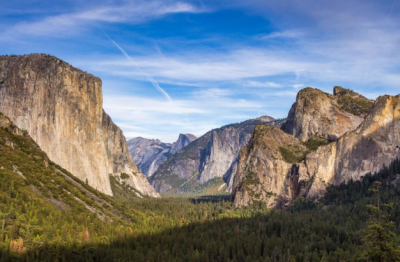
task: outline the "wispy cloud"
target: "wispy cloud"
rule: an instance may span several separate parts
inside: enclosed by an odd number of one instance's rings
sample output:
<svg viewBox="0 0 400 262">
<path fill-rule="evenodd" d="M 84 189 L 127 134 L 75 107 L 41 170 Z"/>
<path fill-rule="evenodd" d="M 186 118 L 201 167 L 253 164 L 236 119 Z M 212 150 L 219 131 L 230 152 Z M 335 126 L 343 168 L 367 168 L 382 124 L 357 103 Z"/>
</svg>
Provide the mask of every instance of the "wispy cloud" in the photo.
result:
<svg viewBox="0 0 400 262">
<path fill-rule="evenodd" d="M 294 29 L 296 30 L 291 30 L 275 31 L 271 33 L 257 36 L 256 39 L 262 40 L 266 40 L 282 38 L 298 38 L 306 36 L 307 32 L 306 30 Z"/>
<path fill-rule="evenodd" d="M 279 88 L 283 87 L 282 84 L 277 83 L 268 81 L 264 82 L 255 81 L 251 80 L 249 80 L 245 82 L 245 86 L 249 87 L 264 88 Z"/>
<path fill-rule="evenodd" d="M 116 5 L 109 5 L 89 6 L 83 11 L 50 15 L 35 21 L 28 21 L 20 22 L 3 31 L 0 35 L 0 39 L 5 40 L 12 40 L 19 37 L 24 37 L 27 35 L 35 36 L 60 37 L 66 37 L 80 34 L 86 30 L 102 23 L 122 23 L 135 24 L 162 17 L 166 15 L 180 13 L 199 13 L 209 11 L 202 7 L 198 7 L 190 3 L 184 2 L 165 1 L 155 0 L 150 1 L 136 0 Z"/>
</svg>

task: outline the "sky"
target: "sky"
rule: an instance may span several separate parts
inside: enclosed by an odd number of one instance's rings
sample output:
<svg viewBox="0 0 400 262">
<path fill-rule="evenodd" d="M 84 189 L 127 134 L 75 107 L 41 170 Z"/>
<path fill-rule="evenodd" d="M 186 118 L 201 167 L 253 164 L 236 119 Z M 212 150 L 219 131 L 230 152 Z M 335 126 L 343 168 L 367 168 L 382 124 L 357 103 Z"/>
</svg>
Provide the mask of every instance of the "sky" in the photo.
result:
<svg viewBox="0 0 400 262">
<path fill-rule="evenodd" d="M 330 93 L 338 85 L 357 91 L 372 99 L 384 94 L 397 95 L 400 91 L 400 0 L 229 0 L 186 0 L 178 1 L 172 0 L 88 1 L 13 0 L 0 2 L 0 55 L 11 54 L 45 53 L 53 55 L 102 79 L 104 109 L 124 132 L 127 139 L 139 136 L 169 142 L 175 141 L 180 133 L 190 133 L 199 136 L 214 128 L 265 115 L 284 119 L 295 100 L 297 92 L 304 87 L 314 87 Z"/>
</svg>

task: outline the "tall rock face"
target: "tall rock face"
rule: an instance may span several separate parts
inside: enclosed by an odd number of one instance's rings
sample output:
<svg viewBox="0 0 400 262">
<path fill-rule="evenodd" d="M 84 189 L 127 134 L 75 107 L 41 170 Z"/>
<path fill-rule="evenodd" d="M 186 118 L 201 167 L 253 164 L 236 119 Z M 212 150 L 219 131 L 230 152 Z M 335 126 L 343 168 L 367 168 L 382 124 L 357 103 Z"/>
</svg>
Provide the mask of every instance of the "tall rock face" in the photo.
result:
<svg viewBox="0 0 400 262">
<path fill-rule="evenodd" d="M 260 124 L 256 126 L 250 141 L 247 145 L 241 149 L 240 154 L 237 173 L 234 179 L 233 186 L 234 206 L 247 206 L 259 201 L 266 203 L 268 207 L 277 207 L 280 203 L 282 198 L 291 198 L 293 194 L 297 194 L 290 187 L 287 180 L 291 175 L 291 168 L 293 162 L 304 157 L 308 149 L 301 141 L 276 127 Z"/>
<path fill-rule="evenodd" d="M 300 174 L 305 180 L 312 181 L 307 193 L 307 197 L 311 199 L 320 197 L 325 193 L 327 185 L 339 185 L 350 180 L 360 180 L 365 174 L 377 172 L 400 156 L 400 96 L 383 96 L 378 98 L 371 112 L 357 129 L 346 134 L 337 141 L 326 146 L 320 147 L 317 151 L 310 154 L 305 159 L 300 165 Z"/>
<path fill-rule="evenodd" d="M 186 190 L 181 187 L 187 185 L 189 181 L 196 181 L 197 185 L 202 185 L 214 179 L 221 179 L 221 186 L 227 184 L 227 191 L 230 191 L 235 171 L 240 148 L 246 145 L 256 124 L 265 122 L 271 125 L 281 125 L 283 121 L 279 120 L 275 121 L 273 118 L 265 116 L 261 118 L 245 121 L 241 123 L 229 125 L 216 129 L 212 130 L 194 141 L 171 157 L 159 167 L 158 171 L 149 179 L 156 190 L 163 193 L 164 192 L 174 190 L 175 193 L 180 193 Z"/>
<path fill-rule="evenodd" d="M 268 132 L 263 128 L 257 126 L 248 146 L 242 149 L 239 161 L 239 166 L 234 185 L 234 200 L 236 206 L 245 206 L 258 201 L 264 202 L 273 207 L 282 207 L 288 205 L 301 196 L 310 199 L 318 199 L 324 195 L 329 185 L 338 185 L 353 180 L 359 180 L 368 173 L 373 173 L 378 171 L 400 157 L 400 96 L 383 96 L 378 98 L 362 122 L 356 129 L 347 132 L 336 140 L 326 145 L 322 145 L 316 148 L 308 142 L 303 142 L 294 137 L 290 141 L 276 130 Z M 281 157 L 274 154 L 278 145 Z M 291 148 L 284 148 L 289 144 L 295 145 Z M 266 195 L 262 194 L 263 190 L 272 194 Z M 304 152 L 304 146 L 309 147 Z M 287 163 L 283 165 L 282 158 Z M 272 201 L 272 196 L 276 197 Z"/>
<path fill-rule="evenodd" d="M 317 89 L 309 88 L 305 88 L 298 93 L 296 101 L 290 111 L 286 122 L 282 128 L 285 132 L 293 135 L 305 142 L 311 139 L 324 139 L 332 141 L 336 140 L 345 133 L 358 127 L 373 105 L 372 101 L 350 90 L 339 87 L 334 87 L 334 95 L 327 94 Z"/>
<path fill-rule="evenodd" d="M 167 143 L 163 143 L 157 139 L 148 139 L 139 137 L 131 139 L 127 142 L 130 153 L 133 159 L 140 169 L 147 177 L 151 177 L 157 170 L 160 165 L 166 161 L 169 156 L 175 153 L 183 148 L 196 139 L 195 135 L 189 134 L 180 134 L 178 140 L 172 144 Z"/>
<path fill-rule="evenodd" d="M 158 195 L 147 182 L 144 175 L 140 173 L 131 158 L 122 132 L 102 109 L 103 100 L 100 79 L 75 68 L 56 58 L 48 55 L 33 54 L 24 56 L 0 56 L 0 110 L 12 120 L 19 128 L 27 130 L 29 134 L 47 154 L 51 160 L 65 168 L 83 181 L 88 181 L 89 185 L 108 195 L 112 195 L 109 174 L 118 176 L 122 173 L 126 173 L 130 177 L 123 180 L 144 195 L 154 196 Z"/>
</svg>

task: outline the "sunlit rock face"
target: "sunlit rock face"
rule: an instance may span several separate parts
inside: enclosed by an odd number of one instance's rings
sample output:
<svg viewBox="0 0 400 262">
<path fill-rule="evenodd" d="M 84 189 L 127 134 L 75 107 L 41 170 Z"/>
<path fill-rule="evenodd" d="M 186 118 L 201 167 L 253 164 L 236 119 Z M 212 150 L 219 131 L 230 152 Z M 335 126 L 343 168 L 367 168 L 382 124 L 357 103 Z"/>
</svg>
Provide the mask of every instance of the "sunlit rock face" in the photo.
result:
<svg viewBox="0 0 400 262">
<path fill-rule="evenodd" d="M 238 169 L 233 184 L 233 193 L 235 206 L 248 206 L 258 201 L 266 203 L 268 207 L 277 207 L 280 203 L 280 198 L 290 199 L 294 196 L 287 184 L 287 179 L 290 175 L 292 164 L 286 159 L 284 154 L 288 152 L 299 158 L 308 150 L 297 138 L 285 133 L 279 128 L 260 124 L 256 126 L 250 141 L 247 145 L 241 149 L 238 165 Z"/>
<path fill-rule="evenodd" d="M 123 133 L 102 109 L 103 99 L 100 79 L 73 67 L 57 58 L 46 55 L 35 54 L 23 56 L 0 56 L 0 110 L 12 120 L 19 128 L 27 130 L 29 134 L 47 154 L 51 160 L 65 168 L 80 179 L 102 192 L 112 196 L 109 174 L 118 176 L 122 173 L 126 173 L 130 177 L 123 180 L 145 195 L 158 196 L 158 195 L 139 171 L 130 156 Z"/>
<path fill-rule="evenodd" d="M 313 180 L 307 194 L 307 198 L 317 198 L 323 195 L 326 189 L 327 184 L 337 185 L 350 180 L 359 180 L 368 173 L 380 171 L 384 166 L 387 166 L 400 155 L 400 96 L 383 96 L 378 98 L 371 112 L 357 129 L 346 134 L 337 141 L 326 146 L 320 148 L 315 152 L 308 155 L 303 163 L 300 163 L 303 167 L 301 172 L 311 180 Z"/>
<path fill-rule="evenodd" d="M 289 113 L 287 120 L 282 129 L 287 133 L 294 135 L 302 141 L 307 141 L 311 139 L 325 139 L 333 141 L 336 140 L 345 133 L 358 127 L 368 113 L 374 102 L 350 90 L 339 87 L 334 87 L 334 95 L 328 94 L 317 89 L 309 88 L 305 88 L 298 93 L 296 101 L 293 105 Z"/>
<path fill-rule="evenodd" d="M 137 164 L 139 168 L 147 177 L 151 177 L 157 170 L 160 165 L 166 161 L 168 157 L 174 154 L 189 144 L 197 138 L 191 134 L 180 134 L 178 140 L 172 144 L 164 143 L 157 139 L 148 139 L 140 137 L 135 138 L 131 139 L 127 142 L 129 150 L 135 163 Z"/>
<path fill-rule="evenodd" d="M 264 126 L 256 128 L 247 147 L 242 149 L 239 161 L 239 165 L 234 186 L 234 197 L 236 206 L 245 206 L 258 201 L 266 203 L 270 206 L 281 207 L 288 205 L 300 196 L 310 199 L 318 199 L 325 194 L 327 186 L 344 184 L 351 180 L 359 180 L 367 174 L 377 172 L 400 156 L 400 96 L 382 96 L 377 99 L 366 115 L 360 115 L 365 117 L 360 125 L 353 130 L 347 132 L 328 145 L 324 145 L 313 151 L 308 148 L 305 152 L 301 145 L 307 145 L 294 137 L 291 142 L 277 130 L 266 131 Z M 305 157 L 294 158 L 293 164 L 282 156 L 282 150 L 278 151 L 277 147 L 284 147 L 289 144 L 294 145 L 292 153 L 303 152 Z M 315 126 L 312 118 L 309 126 Z M 283 158 L 287 164 L 282 163 Z M 308 111 L 303 113 L 308 115 Z"/>
</svg>

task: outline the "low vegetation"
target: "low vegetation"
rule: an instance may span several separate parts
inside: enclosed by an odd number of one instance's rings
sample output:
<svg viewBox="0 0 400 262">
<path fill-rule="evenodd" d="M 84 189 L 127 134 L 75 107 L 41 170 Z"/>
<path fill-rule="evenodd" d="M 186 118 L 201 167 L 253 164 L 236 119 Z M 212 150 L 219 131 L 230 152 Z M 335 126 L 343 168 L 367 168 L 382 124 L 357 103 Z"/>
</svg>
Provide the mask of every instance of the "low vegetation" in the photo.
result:
<svg viewBox="0 0 400 262">
<path fill-rule="evenodd" d="M 299 147 L 287 147 L 279 146 L 279 150 L 285 162 L 290 163 L 292 164 L 297 163 L 304 159 L 308 152 L 308 151 L 301 150 Z"/>
</svg>

